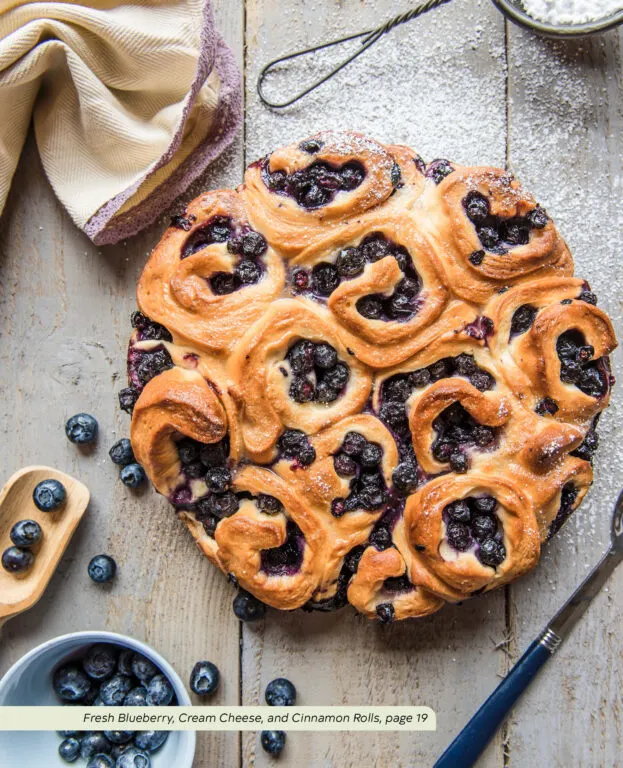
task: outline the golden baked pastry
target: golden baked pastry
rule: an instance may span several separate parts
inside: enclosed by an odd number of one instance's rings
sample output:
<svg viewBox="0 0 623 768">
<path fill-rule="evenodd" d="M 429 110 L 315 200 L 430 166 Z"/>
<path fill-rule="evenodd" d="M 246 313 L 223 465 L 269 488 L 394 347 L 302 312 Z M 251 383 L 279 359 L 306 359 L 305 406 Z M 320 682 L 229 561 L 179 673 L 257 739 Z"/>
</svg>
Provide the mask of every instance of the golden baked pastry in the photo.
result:
<svg viewBox="0 0 623 768">
<path fill-rule="evenodd" d="M 407 146 L 386 146 L 356 133 L 325 132 L 274 152 L 250 166 L 239 189 L 204 193 L 176 217 L 150 257 L 140 279 L 128 358 L 130 386 L 120 393 L 121 407 L 132 413 L 132 448 L 158 491 L 170 499 L 207 557 L 253 598 L 278 609 L 332 610 L 350 602 L 360 613 L 384 622 L 432 613 L 448 601 L 457 601 L 510 582 L 536 565 L 542 547 L 580 503 L 592 481 L 591 459 L 597 446 L 596 424 L 614 382 L 607 357 L 617 345 L 611 324 L 586 282 L 573 276 L 572 256 L 549 216 L 509 173 L 495 168 L 464 167 L 439 159 L 427 165 Z"/>
</svg>

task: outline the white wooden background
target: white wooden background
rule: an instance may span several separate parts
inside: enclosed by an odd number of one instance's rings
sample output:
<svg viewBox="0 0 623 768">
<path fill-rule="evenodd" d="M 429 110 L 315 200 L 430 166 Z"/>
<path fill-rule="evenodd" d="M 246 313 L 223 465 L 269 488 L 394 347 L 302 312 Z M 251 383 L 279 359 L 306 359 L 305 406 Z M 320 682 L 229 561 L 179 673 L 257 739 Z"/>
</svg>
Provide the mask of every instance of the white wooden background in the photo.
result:
<svg viewBox="0 0 623 768">
<path fill-rule="evenodd" d="M 33 610 L 6 625 L 0 644 L 0 673 L 35 644 L 72 629 L 103 628 L 135 635 L 162 651 L 186 680 L 195 659 L 214 660 L 223 672 L 217 703 L 259 703 L 267 681 L 281 674 L 296 682 L 300 704 L 430 704 L 438 713 L 438 733 L 420 735 L 291 733 L 279 765 L 316 768 L 429 766 L 593 563 L 607 542 L 610 507 L 623 482 L 621 384 L 602 423 L 595 484 L 583 507 L 545 552 L 537 571 L 505 590 L 422 619 L 383 628 L 345 611 L 329 616 L 270 612 L 263 625 L 241 627 L 231 612 L 232 588 L 199 554 L 169 506 L 150 489 L 134 495 L 119 483 L 106 451 L 115 439 L 128 433 L 128 418 L 117 410 L 116 394 L 124 378 L 126 341 L 136 279 L 168 216 L 139 236 L 116 247 L 96 248 L 76 229 L 48 189 L 31 139 L 23 155 L 0 227 L 1 464 L 5 477 L 24 464 L 48 463 L 79 476 L 92 490 L 91 506 L 44 598 Z M 510 166 L 554 216 L 569 241 L 580 274 L 588 278 L 623 335 L 621 293 L 623 98 L 621 32 L 568 43 L 546 41 L 508 24 L 488 0 L 459 0 L 394 32 L 340 76 L 300 104 L 275 115 L 261 106 L 254 90 L 257 73 L 266 61 L 284 52 L 366 28 L 412 5 L 404 0 L 214 0 L 220 28 L 238 56 L 247 81 L 245 130 L 233 147 L 190 192 L 240 183 L 244 165 L 272 148 L 326 127 L 354 127 L 386 141 L 409 143 L 426 157 Z M 617 766 L 623 764 L 622 570 L 591 608 L 580 627 L 526 695 L 479 764 L 484 768 Z M 276 765 L 262 752 L 257 734 L 199 734 L 196 768 Z M 66 417 L 81 409 L 97 414 L 102 437 L 93 452 L 81 452 L 67 442 L 62 428 Z M 91 584 L 85 574 L 89 558 L 104 550 L 116 556 L 120 575 L 110 591 Z M 623 369 L 619 352 L 614 362 L 621 380 Z"/>
</svg>

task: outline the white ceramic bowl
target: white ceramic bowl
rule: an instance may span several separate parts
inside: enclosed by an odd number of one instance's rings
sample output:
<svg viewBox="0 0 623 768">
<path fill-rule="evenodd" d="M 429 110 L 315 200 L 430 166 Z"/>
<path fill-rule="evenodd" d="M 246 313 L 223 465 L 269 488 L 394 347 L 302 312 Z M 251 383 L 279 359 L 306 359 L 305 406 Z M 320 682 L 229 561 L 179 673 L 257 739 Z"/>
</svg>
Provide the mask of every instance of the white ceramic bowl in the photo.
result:
<svg viewBox="0 0 623 768">
<path fill-rule="evenodd" d="M 130 637 L 103 631 L 84 631 L 57 637 L 33 649 L 14 664 L 0 681 L 0 705 L 24 706 L 29 705 L 59 705 L 52 686 L 52 673 L 60 663 L 79 655 L 89 646 L 95 643 L 111 643 L 140 652 L 154 662 L 172 683 L 179 705 L 192 705 L 189 696 L 179 676 L 166 660 L 147 645 Z M 34 732 L 30 731 L 14 732 L 0 731 L 0 767 L 5 768 L 67 768 L 67 764 L 58 756 L 59 735 L 53 731 Z M 194 731 L 178 731 L 171 733 L 163 747 L 152 755 L 152 768 L 192 768 L 197 736 Z M 73 765 L 84 768 L 84 761 L 80 760 Z"/>
</svg>

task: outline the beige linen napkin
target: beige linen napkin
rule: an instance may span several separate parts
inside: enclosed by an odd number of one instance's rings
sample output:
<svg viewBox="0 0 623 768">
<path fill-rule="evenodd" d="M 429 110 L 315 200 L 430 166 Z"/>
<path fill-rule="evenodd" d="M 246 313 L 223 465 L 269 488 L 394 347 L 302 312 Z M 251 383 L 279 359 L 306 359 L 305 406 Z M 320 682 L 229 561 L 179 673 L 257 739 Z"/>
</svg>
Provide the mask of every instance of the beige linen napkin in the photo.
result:
<svg viewBox="0 0 623 768">
<path fill-rule="evenodd" d="M 0 213 L 3 208 L 32 117 L 36 140 L 43 166 L 53 188 L 75 222 L 97 244 L 112 243 L 133 234 L 153 220 L 232 140 L 242 118 L 241 79 L 233 55 L 216 30 L 210 0 L 93 0 L 89 3 L 0 0 Z"/>
</svg>

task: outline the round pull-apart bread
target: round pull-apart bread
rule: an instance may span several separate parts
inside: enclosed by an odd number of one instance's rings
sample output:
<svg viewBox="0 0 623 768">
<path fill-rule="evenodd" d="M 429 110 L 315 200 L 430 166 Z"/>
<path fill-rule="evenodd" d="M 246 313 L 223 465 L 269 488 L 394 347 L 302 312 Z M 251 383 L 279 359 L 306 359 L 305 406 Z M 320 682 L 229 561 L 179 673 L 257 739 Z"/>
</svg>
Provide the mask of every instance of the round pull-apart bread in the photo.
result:
<svg viewBox="0 0 623 768">
<path fill-rule="evenodd" d="M 597 420 L 608 402 L 613 381 L 608 356 L 617 345 L 612 327 L 586 282 L 573 276 L 572 257 L 547 212 L 506 171 L 485 167 L 462 167 L 443 159 L 426 164 L 407 146 L 384 146 L 360 134 L 326 132 L 276 151 L 249 166 L 241 188 L 204 193 L 175 218 L 149 259 L 139 282 L 128 360 L 130 386 L 120 392 L 121 407 L 132 413 L 131 439 L 134 451 L 158 491 L 169 499 L 207 557 L 257 599 L 276 608 L 332 610 L 350 602 L 360 613 L 383 622 L 431 613 L 443 605 L 506 584 L 537 564 L 542 543 L 556 532 L 581 501 L 591 484 Z"/>
</svg>

